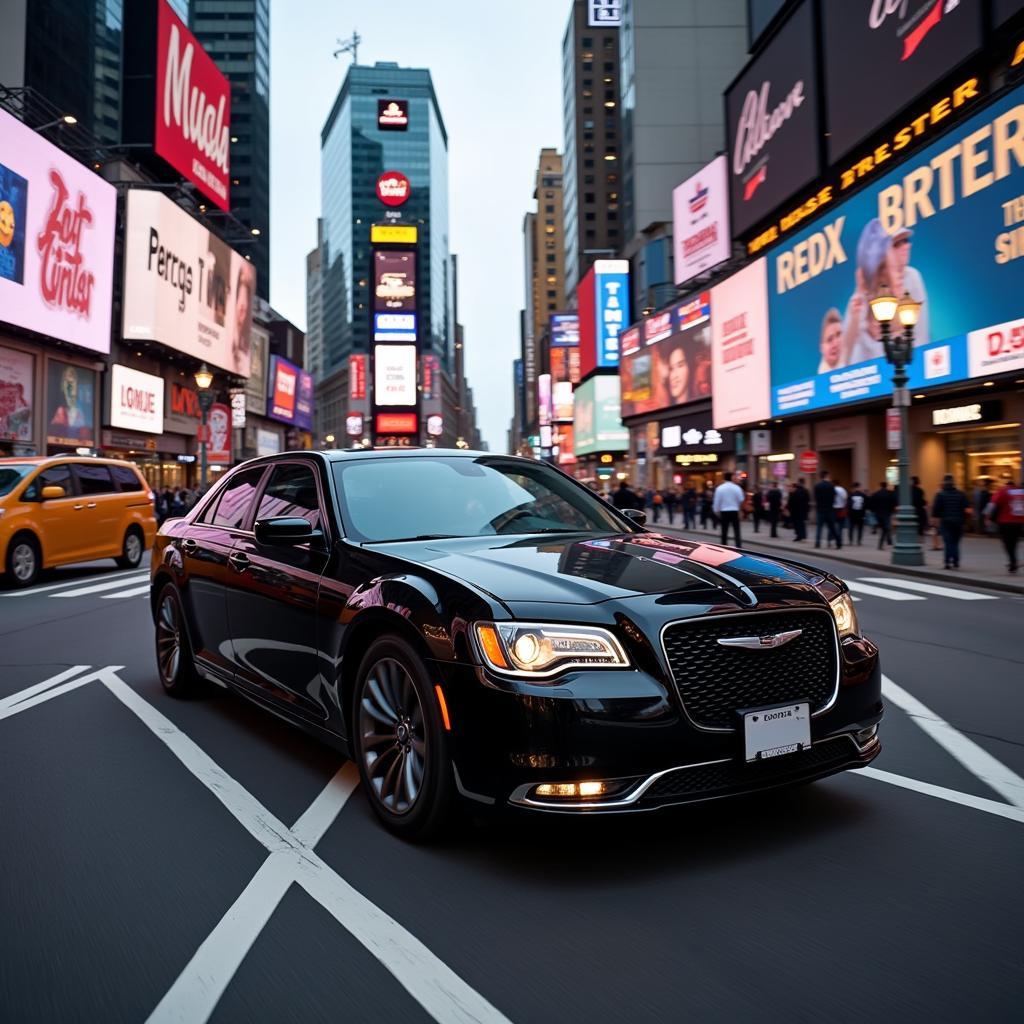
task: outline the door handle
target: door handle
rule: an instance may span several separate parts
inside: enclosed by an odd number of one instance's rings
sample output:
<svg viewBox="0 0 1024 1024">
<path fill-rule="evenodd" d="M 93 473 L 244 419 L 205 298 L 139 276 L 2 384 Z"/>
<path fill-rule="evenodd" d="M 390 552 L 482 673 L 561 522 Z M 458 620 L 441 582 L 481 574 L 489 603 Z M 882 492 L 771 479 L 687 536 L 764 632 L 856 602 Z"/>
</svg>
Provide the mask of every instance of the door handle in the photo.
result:
<svg viewBox="0 0 1024 1024">
<path fill-rule="evenodd" d="M 187 553 L 191 553 L 195 551 L 198 545 L 196 541 L 192 538 L 185 538 L 182 543 L 183 550 Z"/>
<path fill-rule="evenodd" d="M 84 506 L 83 504 L 77 504 L 73 505 L 73 510 L 81 510 L 85 507 Z"/>
<path fill-rule="evenodd" d="M 89 502 L 86 507 L 91 509 L 97 507 L 97 503 L 95 502 Z"/>
<path fill-rule="evenodd" d="M 227 558 L 229 563 L 237 572 L 243 572 L 248 568 L 251 563 L 249 558 L 243 553 L 234 553 Z"/>
</svg>

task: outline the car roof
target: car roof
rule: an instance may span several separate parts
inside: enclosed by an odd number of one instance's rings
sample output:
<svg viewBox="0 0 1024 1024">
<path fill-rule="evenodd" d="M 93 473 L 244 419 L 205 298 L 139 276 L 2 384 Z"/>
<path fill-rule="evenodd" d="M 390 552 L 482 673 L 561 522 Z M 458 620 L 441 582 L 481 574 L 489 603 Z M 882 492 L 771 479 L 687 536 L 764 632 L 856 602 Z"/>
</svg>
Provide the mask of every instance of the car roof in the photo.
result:
<svg viewBox="0 0 1024 1024">
<path fill-rule="evenodd" d="M 82 456 L 73 454 L 64 454 L 62 455 L 16 457 L 17 456 L 0 457 L 0 465 L 11 464 L 39 466 L 59 461 L 68 462 L 113 465 L 125 465 L 137 468 L 131 461 L 107 457 Z"/>
<path fill-rule="evenodd" d="M 475 458 L 486 456 L 518 459 L 521 457 L 467 449 L 454 448 L 450 449 L 433 447 L 379 447 L 377 448 L 345 449 L 324 449 L 316 452 L 332 462 L 341 462 L 372 458 L 417 458 L 437 456 Z"/>
</svg>

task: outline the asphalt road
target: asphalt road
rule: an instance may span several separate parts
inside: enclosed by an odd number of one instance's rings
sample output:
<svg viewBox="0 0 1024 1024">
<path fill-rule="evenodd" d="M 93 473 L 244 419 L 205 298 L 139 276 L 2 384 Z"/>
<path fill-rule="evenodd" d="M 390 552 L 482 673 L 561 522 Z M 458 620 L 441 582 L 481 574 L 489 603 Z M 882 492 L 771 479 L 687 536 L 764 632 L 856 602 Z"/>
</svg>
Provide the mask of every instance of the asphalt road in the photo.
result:
<svg viewBox="0 0 1024 1024">
<path fill-rule="evenodd" d="M 888 701 L 883 753 L 871 769 L 769 796 L 625 818 L 475 820 L 438 847 L 407 846 L 379 829 L 339 755 L 224 692 L 186 703 L 165 697 L 155 674 L 145 577 L 100 564 L 52 575 L 29 594 L 0 594 L 0 1022 L 69 1021 L 597 1021 L 1019 1020 L 1024 984 L 1024 599 L 949 584 L 930 593 L 892 575 L 822 562 L 855 585 L 862 626 L 882 647 Z"/>
</svg>

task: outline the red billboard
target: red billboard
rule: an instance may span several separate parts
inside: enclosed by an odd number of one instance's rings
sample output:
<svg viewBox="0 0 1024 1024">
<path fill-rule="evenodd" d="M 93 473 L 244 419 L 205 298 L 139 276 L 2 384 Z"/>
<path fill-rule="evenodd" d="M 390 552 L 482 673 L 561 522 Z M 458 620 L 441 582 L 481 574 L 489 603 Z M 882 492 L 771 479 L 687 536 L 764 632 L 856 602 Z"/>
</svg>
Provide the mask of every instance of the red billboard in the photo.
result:
<svg viewBox="0 0 1024 1024">
<path fill-rule="evenodd" d="M 379 200 L 384 204 L 390 207 L 400 206 L 406 202 L 411 194 L 411 184 L 408 178 L 400 172 L 394 171 L 386 171 L 378 177 L 376 185 L 376 193 Z"/>
<path fill-rule="evenodd" d="M 176 170 L 196 185 L 201 192 L 222 209 L 229 210 L 230 152 L 230 84 L 185 25 L 163 0 L 158 0 L 157 37 L 157 63 L 154 150 Z"/>
<path fill-rule="evenodd" d="M 367 356 L 363 354 L 354 354 L 349 357 L 349 399 L 357 401 L 361 401 L 367 399 Z"/>
<path fill-rule="evenodd" d="M 581 378 L 585 377 L 594 370 L 597 364 L 595 298 L 594 292 L 595 282 L 595 272 L 592 266 L 580 281 L 577 290 L 577 299 L 579 319 L 579 365 Z"/>
</svg>

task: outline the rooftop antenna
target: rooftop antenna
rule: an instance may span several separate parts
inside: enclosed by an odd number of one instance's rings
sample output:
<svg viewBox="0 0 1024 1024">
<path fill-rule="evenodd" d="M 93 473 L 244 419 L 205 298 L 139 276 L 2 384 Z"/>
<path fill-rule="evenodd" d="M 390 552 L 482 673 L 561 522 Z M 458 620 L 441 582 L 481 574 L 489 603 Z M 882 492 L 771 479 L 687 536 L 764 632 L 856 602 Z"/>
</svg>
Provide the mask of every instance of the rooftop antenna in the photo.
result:
<svg viewBox="0 0 1024 1024">
<path fill-rule="evenodd" d="M 359 45 L 362 41 L 362 37 L 354 30 L 351 38 L 344 41 L 338 39 L 339 48 L 333 52 L 333 57 L 337 59 L 340 55 L 351 52 L 353 65 L 358 64 L 358 49 Z"/>
</svg>

